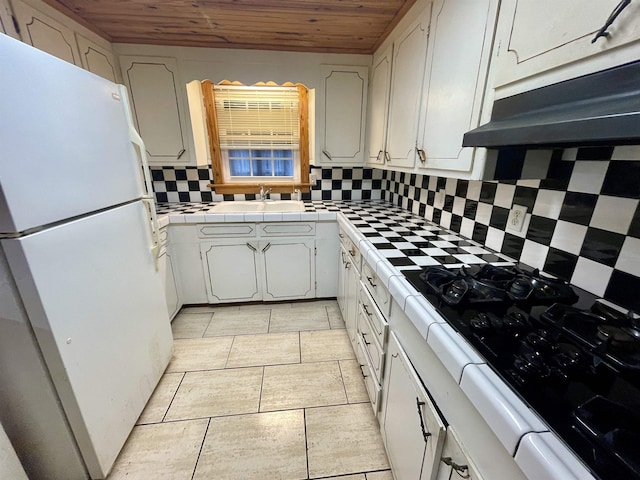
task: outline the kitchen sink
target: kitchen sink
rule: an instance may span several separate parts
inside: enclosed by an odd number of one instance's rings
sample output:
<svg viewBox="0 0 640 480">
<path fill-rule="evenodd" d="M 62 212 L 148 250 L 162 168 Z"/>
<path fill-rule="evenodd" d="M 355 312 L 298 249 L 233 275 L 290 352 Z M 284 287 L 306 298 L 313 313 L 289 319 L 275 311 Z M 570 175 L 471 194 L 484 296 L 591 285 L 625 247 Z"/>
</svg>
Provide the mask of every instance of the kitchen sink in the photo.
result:
<svg viewBox="0 0 640 480">
<path fill-rule="evenodd" d="M 300 212 L 305 210 L 303 201 L 287 200 L 276 200 L 268 201 L 234 201 L 222 202 L 216 205 L 212 208 L 212 212 L 218 213 L 263 212 Z"/>
</svg>

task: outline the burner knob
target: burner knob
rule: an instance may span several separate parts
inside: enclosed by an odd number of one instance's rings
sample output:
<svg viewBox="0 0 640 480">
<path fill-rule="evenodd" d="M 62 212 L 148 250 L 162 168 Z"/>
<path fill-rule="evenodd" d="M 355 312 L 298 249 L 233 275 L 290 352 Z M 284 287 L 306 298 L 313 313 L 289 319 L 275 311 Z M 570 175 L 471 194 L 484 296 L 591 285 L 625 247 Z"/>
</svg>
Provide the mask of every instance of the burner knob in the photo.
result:
<svg viewBox="0 0 640 480">
<path fill-rule="evenodd" d="M 517 278 L 509 285 L 509 292 L 514 298 L 522 299 L 527 297 L 531 290 L 531 285 L 529 279 L 523 278 Z"/>
<path fill-rule="evenodd" d="M 548 377 L 550 373 L 549 367 L 535 354 L 527 353 L 527 354 L 515 356 L 514 365 L 517 370 L 531 377 L 540 378 Z"/>
<path fill-rule="evenodd" d="M 501 319 L 490 313 L 478 313 L 476 317 L 472 318 L 470 321 L 470 327 L 475 330 L 480 331 L 489 331 L 494 329 L 498 330 L 502 327 L 503 323 Z"/>
<path fill-rule="evenodd" d="M 537 352 L 547 351 L 551 350 L 555 343 L 550 337 L 548 332 L 544 330 L 538 330 L 540 331 L 530 333 L 526 336 L 526 340 L 528 344 L 532 346 Z"/>
</svg>

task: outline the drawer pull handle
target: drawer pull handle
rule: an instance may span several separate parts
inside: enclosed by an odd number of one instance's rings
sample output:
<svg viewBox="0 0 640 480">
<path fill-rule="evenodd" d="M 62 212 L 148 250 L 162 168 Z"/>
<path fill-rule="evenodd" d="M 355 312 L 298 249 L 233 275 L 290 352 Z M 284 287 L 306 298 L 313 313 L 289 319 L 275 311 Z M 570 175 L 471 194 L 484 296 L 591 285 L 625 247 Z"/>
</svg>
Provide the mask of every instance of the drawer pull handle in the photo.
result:
<svg viewBox="0 0 640 480">
<path fill-rule="evenodd" d="M 377 284 L 373 282 L 373 278 L 368 276 L 367 275 L 367 279 L 370 285 L 375 288 L 377 285 Z"/>
<path fill-rule="evenodd" d="M 391 158 L 388 152 L 386 151 L 385 150 L 384 155 L 385 159 L 387 163 L 391 163 Z"/>
<path fill-rule="evenodd" d="M 420 160 L 423 165 L 426 161 L 426 154 L 424 150 L 416 147 L 416 150 L 418 154 Z"/>
<path fill-rule="evenodd" d="M 595 43 L 599 37 L 603 37 L 607 38 L 611 35 L 607 31 L 608 27 L 612 25 L 616 19 L 625 8 L 630 4 L 631 0 L 622 0 L 615 8 L 608 18 L 605 23 L 600 30 L 599 30 L 591 41 L 591 43 Z"/>
<path fill-rule="evenodd" d="M 469 479 L 470 477 L 468 465 L 460 465 L 454 462 L 451 457 L 441 457 L 441 461 L 452 468 L 457 474 L 459 476 L 464 479 Z"/>
<path fill-rule="evenodd" d="M 421 402 L 418 397 L 416 397 L 417 407 L 420 421 L 420 425 L 422 433 L 425 443 L 427 443 L 428 439 L 432 434 L 426 431 L 421 407 L 425 405 L 426 404 L 425 402 Z"/>
<path fill-rule="evenodd" d="M 325 150 L 322 150 L 322 153 L 331 161 L 333 160 L 331 155 Z"/>
<path fill-rule="evenodd" d="M 341 251 L 341 258 L 343 265 L 347 262 L 345 260 L 344 252 Z"/>
<path fill-rule="evenodd" d="M 353 247 L 349 250 L 349 254 L 353 257 L 355 257 L 356 253 L 355 247 L 354 249 Z"/>
<path fill-rule="evenodd" d="M 363 308 L 367 316 L 371 317 L 372 315 L 372 314 L 368 309 L 366 304 L 363 304 Z"/>
<path fill-rule="evenodd" d="M 364 340 L 365 345 L 367 345 L 367 346 L 371 344 L 371 342 L 368 342 L 366 339 L 366 333 L 362 332 L 361 334 L 362 336 L 363 342 Z"/>
<path fill-rule="evenodd" d="M 345 268 L 348 269 L 351 267 L 351 262 L 347 261 L 345 264 Z"/>
<path fill-rule="evenodd" d="M 376 158 L 376 162 L 379 162 L 380 161 L 380 157 L 383 152 L 383 150 L 380 150 L 377 155 Z"/>
<path fill-rule="evenodd" d="M 246 243 L 246 246 L 250 249 L 255 252 L 256 251 L 257 251 L 255 247 L 249 243 Z"/>
<path fill-rule="evenodd" d="M 364 373 L 363 367 L 366 365 L 362 364 L 359 364 L 359 365 L 363 378 L 367 378 L 367 374 L 366 376 Z"/>
<path fill-rule="evenodd" d="M 267 251 L 271 246 L 271 243 L 268 243 L 262 250 L 263 253 Z"/>
</svg>

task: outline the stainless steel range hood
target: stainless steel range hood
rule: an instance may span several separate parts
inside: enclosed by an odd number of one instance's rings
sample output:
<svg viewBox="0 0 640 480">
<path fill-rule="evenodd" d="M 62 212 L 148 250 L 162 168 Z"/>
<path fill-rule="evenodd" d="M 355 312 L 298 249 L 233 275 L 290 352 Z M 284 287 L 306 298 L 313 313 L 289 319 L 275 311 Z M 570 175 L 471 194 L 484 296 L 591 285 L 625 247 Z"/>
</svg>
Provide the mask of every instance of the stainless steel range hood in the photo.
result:
<svg viewBox="0 0 640 480">
<path fill-rule="evenodd" d="M 555 84 L 495 101 L 490 122 L 466 133 L 463 139 L 463 146 L 479 146 L 493 148 L 516 146 L 540 148 L 602 145 L 640 144 L 640 61 L 628 64 Z"/>
</svg>

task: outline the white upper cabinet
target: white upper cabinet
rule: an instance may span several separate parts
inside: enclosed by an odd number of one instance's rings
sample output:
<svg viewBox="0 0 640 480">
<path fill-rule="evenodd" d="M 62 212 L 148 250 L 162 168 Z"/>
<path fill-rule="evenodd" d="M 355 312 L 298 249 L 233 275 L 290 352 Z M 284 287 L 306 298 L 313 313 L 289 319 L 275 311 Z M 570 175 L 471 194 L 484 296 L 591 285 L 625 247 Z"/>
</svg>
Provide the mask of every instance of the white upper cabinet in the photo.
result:
<svg viewBox="0 0 640 480">
<path fill-rule="evenodd" d="M 436 0 L 433 6 L 427 58 L 420 131 L 417 144 L 419 168 L 468 172 L 472 169 L 476 148 L 462 148 L 463 134 L 479 125 L 498 6 L 498 0 Z"/>
<path fill-rule="evenodd" d="M 20 36 L 18 34 L 16 30 L 13 22 L 11 9 L 8 3 L 8 0 L 0 0 L 0 32 L 10 36 L 16 39 L 20 40 Z"/>
<path fill-rule="evenodd" d="M 50 54 L 75 65 L 82 66 L 76 40 L 73 31 L 68 27 L 39 11 L 24 3 L 17 1 L 13 3 L 14 14 L 17 20 L 19 27 L 22 41 Z"/>
<path fill-rule="evenodd" d="M 381 53 L 374 56 L 371 75 L 371 82 L 368 127 L 368 163 L 374 166 L 384 164 L 385 160 L 387 123 L 389 105 L 393 52 L 393 45 L 391 44 Z"/>
<path fill-rule="evenodd" d="M 95 42 L 87 38 L 80 34 L 76 33 L 77 44 L 79 49 L 80 59 L 83 68 L 95 74 L 114 82 L 118 82 L 118 79 L 115 60 L 112 52 L 102 47 Z"/>
<path fill-rule="evenodd" d="M 317 141 L 318 150 L 315 163 L 330 166 L 347 164 L 354 165 L 362 165 L 364 161 L 364 150 L 366 109 L 368 76 L 368 66 L 353 66 L 321 65 L 321 83 L 319 101 L 317 106 L 318 116 L 322 125 L 320 141 Z"/>
<path fill-rule="evenodd" d="M 185 128 L 182 101 L 182 90 L 178 74 L 177 61 L 173 58 L 159 57 L 119 56 L 124 81 L 129 90 L 136 126 L 145 144 L 150 163 L 167 164 L 186 164 L 189 158 L 186 152 Z"/>
<path fill-rule="evenodd" d="M 413 167 L 416 155 L 416 144 L 420 104 L 426 57 L 430 12 L 430 8 L 426 8 L 423 14 L 414 21 L 394 42 L 393 65 L 386 145 L 386 163 L 391 167 Z"/>
<path fill-rule="evenodd" d="M 619 0 L 519 0 L 515 2 L 502 2 L 500 14 L 498 64 L 494 86 L 499 87 L 545 72 L 550 72 L 549 79 L 541 83 L 551 83 L 638 59 L 638 45 L 630 45 L 640 39 L 640 3 L 632 2 L 624 9 L 607 30 L 610 35 L 598 39 L 592 44 L 592 39 L 605 23 L 618 4 Z M 581 60 L 588 60 L 587 64 L 574 65 Z M 542 85 L 528 85 L 526 89 Z"/>
</svg>

